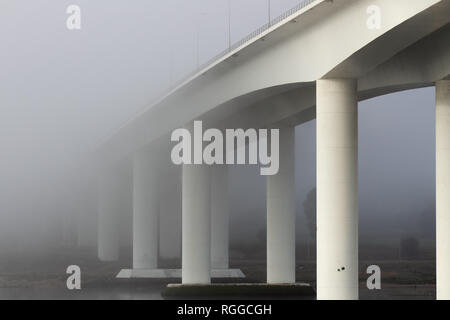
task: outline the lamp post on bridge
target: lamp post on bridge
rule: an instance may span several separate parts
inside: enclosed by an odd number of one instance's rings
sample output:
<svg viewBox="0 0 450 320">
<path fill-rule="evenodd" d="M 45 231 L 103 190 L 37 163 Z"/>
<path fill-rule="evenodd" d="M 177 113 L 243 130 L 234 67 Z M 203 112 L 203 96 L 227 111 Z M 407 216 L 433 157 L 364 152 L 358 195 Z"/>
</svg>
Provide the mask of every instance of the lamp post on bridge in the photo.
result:
<svg viewBox="0 0 450 320">
<path fill-rule="evenodd" d="M 196 47 L 196 66 L 198 70 L 200 67 L 200 52 L 199 54 L 200 48 L 200 21 L 202 16 L 206 16 L 206 13 L 204 12 L 200 12 L 199 15 L 197 22 L 197 28 Z"/>
<path fill-rule="evenodd" d="M 228 0 L 228 47 L 230 51 L 231 49 L 231 0 Z"/>
</svg>

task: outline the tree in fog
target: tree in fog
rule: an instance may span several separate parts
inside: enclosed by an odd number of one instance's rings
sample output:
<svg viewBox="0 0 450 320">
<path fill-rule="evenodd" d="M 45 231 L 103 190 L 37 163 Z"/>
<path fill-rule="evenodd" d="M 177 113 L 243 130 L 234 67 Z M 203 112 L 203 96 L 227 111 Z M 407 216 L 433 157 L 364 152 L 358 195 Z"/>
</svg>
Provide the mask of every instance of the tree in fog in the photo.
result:
<svg viewBox="0 0 450 320">
<path fill-rule="evenodd" d="M 308 249 L 308 259 L 311 255 L 311 245 L 315 244 L 316 236 L 316 188 L 309 191 L 305 200 L 303 203 L 303 211 L 306 218 L 309 237 L 308 238 L 307 251 Z"/>
<path fill-rule="evenodd" d="M 436 210 L 435 208 L 435 204 L 433 203 L 434 204 L 430 204 L 428 209 L 423 211 L 420 215 L 419 220 L 419 229 L 424 236 L 430 238 L 430 239 L 434 239 L 435 233 L 435 214 Z"/>
<path fill-rule="evenodd" d="M 419 258 L 420 253 L 419 244 L 419 240 L 415 237 L 412 236 L 402 237 L 400 244 L 400 255 L 401 259 L 410 260 L 414 260 Z"/>
</svg>

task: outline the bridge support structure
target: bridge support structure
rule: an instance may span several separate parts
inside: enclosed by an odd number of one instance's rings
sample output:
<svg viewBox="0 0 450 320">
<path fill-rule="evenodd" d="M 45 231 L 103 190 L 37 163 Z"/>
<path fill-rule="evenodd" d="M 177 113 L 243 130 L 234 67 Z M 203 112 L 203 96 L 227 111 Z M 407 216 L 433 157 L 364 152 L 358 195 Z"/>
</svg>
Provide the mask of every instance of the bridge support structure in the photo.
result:
<svg viewBox="0 0 450 320">
<path fill-rule="evenodd" d="M 149 151 L 140 151 L 134 157 L 133 164 L 133 269 L 157 269 L 158 265 L 159 223 L 159 204 L 158 183 L 159 175 L 157 169 L 155 158 Z"/>
<path fill-rule="evenodd" d="M 211 169 L 209 165 L 201 164 L 194 164 L 190 165 L 183 165 L 182 180 L 182 284 L 207 284 L 211 282 L 211 214 L 210 210 L 211 198 Z"/>
<path fill-rule="evenodd" d="M 267 177 L 267 283 L 272 284 L 290 284 L 295 283 L 295 127 L 284 127 L 280 129 L 279 141 L 280 145 L 279 153 L 280 159 L 278 174 Z"/>
<path fill-rule="evenodd" d="M 357 83 L 354 79 L 326 79 L 317 81 L 317 109 L 316 114 L 317 124 L 317 300 L 349 300 L 358 299 L 358 216 L 357 183 Z"/>
<path fill-rule="evenodd" d="M 214 269 L 229 269 L 229 220 L 228 187 L 228 171 L 226 165 L 216 165 L 211 168 L 211 219 L 211 267 Z"/>
<path fill-rule="evenodd" d="M 185 278 L 189 283 L 195 281 L 207 281 L 206 278 L 241 278 L 245 277 L 241 269 L 229 269 L 229 218 L 227 165 L 216 165 L 211 167 L 206 165 L 189 165 L 183 167 L 183 230 L 183 248 L 182 263 L 185 268 Z M 162 196 L 159 186 L 162 178 L 159 173 L 161 168 L 155 156 L 146 151 L 137 153 L 134 158 L 133 183 L 133 269 L 123 269 L 118 273 L 117 278 L 182 278 L 182 269 L 158 269 L 158 247 L 160 232 L 159 214 L 160 215 L 159 197 Z M 210 265 L 211 271 L 205 272 L 206 248 L 210 248 Z M 208 231 L 204 217 L 210 217 L 210 231 Z M 196 267 L 197 263 L 203 266 L 200 270 Z M 199 255 L 192 258 L 192 252 Z M 212 205 L 206 210 L 206 206 Z"/>
<path fill-rule="evenodd" d="M 120 195 L 119 179 L 112 170 L 108 170 L 101 175 L 99 183 L 98 216 L 97 245 L 97 252 L 99 260 L 106 262 L 118 261 L 119 257 L 119 208 L 118 199 Z"/>
<path fill-rule="evenodd" d="M 132 269 L 123 269 L 118 273 L 117 278 L 173 278 L 180 277 L 180 269 L 158 269 L 159 245 L 159 181 L 160 177 L 158 165 L 157 155 L 150 150 L 143 150 L 135 153 L 133 161 L 133 256 Z"/>
<path fill-rule="evenodd" d="M 438 300 L 450 300 L 450 80 L 444 80 L 436 82 L 436 290 Z"/>
</svg>

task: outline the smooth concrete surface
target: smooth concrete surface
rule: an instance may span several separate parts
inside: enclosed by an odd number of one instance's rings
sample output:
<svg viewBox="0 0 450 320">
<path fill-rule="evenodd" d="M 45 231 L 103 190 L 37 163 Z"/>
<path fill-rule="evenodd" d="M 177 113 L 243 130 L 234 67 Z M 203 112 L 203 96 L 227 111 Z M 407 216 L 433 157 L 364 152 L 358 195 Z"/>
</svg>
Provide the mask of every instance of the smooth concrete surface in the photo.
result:
<svg viewBox="0 0 450 320">
<path fill-rule="evenodd" d="M 156 269 L 158 262 L 159 220 L 158 222 L 159 208 L 158 179 L 159 174 L 155 156 L 149 151 L 140 151 L 135 154 L 133 162 L 133 269 Z"/>
<path fill-rule="evenodd" d="M 182 274 L 181 269 L 122 269 L 115 278 L 152 278 L 156 279 L 163 278 L 181 278 Z M 245 278 L 244 273 L 239 269 L 212 269 L 211 272 L 211 278 Z"/>
<path fill-rule="evenodd" d="M 328 79 L 317 81 L 317 215 L 317 300 L 343 300 L 358 299 L 358 213 L 357 190 L 357 94 L 357 85 L 355 80 L 345 79 Z"/>
<path fill-rule="evenodd" d="M 190 283 L 205 284 L 210 283 L 211 279 L 210 268 L 211 270 L 211 213 L 210 209 L 211 197 L 211 168 L 207 165 L 183 165 L 182 180 L 182 283 L 188 284 Z"/>
<path fill-rule="evenodd" d="M 182 284 L 168 284 L 166 288 L 161 293 L 164 298 L 169 299 L 197 298 L 210 299 L 228 297 L 232 297 L 242 299 L 253 297 L 254 298 L 278 298 L 292 298 L 313 299 L 315 294 L 313 289 L 308 283 L 278 284 L 255 283 L 217 283 L 208 285 L 194 284 L 190 285 Z"/>
<path fill-rule="evenodd" d="M 450 300 L 450 80 L 438 81 L 436 84 L 436 278 L 437 300 Z"/>
<path fill-rule="evenodd" d="M 151 278 L 155 279 L 174 278 L 181 278 L 181 269 L 123 269 L 117 274 L 116 278 Z"/>
<path fill-rule="evenodd" d="M 165 260 L 172 260 L 176 259 L 181 261 L 182 227 L 182 176 L 181 172 L 182 168 L 179 166 L 175 167 L 169 162 L 169 167 L 165 170 L 160 167 L 158 169 L 161 173 L 159 181 L 159 191 L 160 195 L 159 202 L 159 258 Z"/>
<path fill-rule="evenodd" d="M 211 174 L 212 178 L 211 185 L 211 265 L 212 269 L 228 269 L 229 265 L 229 211 L 228 188 L 228 172 L 227 165 L 215 165 L 210 169 L 212 170 Z"/>
<path fill-rule="evenodd" d="M 279 138 L 279 172 L 275 175 L 267 176 L 267 279 L 267 283 L 271 284 L 284 283 L 295 283 L 295 127 L 285 127 L 280 129 Z"/>
<path fill-rule="evenodd" d="M 267 34 L 261 34 L 265 41 L 250 40 L 236 52 L 212 64 L 153 104 L 148 106 L 145 111 L 124 126 L 99 148 L 99 155 L 106 161 L 114 161 L 135 151 L 183 124 L 211 111 L 210 117 L 217 107 L 229 103 L 243 96 L 240 104 L 244 106 L 249 104 L 248 95 L 252 94 L 253 101 L 263 101 L 269 92 L 280 86 L 314 81 L 321 78 L 365 48 L 370 48 L 369 52 L 353 61 L 351 66 L 362 71 L 370 70 L 444 25 L 450 20 L 447 10 L 449 6 L 448 1 L 440 0 L 377 0 L 377 4 L 383 11 L 381 28 L 376 30 L 367 29 L 366 21 L 369 17 L 366 12 L 367 8 L 375 3 L 371 0 L 348 1 L 344 0 L 314 2 L 308 10 L 302 12 L 296 23 L 289 23 L 295 16 L 289 17 L 280 24 L 275 25 Z M 383 37 L 387 39 L 383 44 L 383 50 L 371 44 Z M 421 14 L 433 11 L 424 22 Z M 436 5 L 440 5 L 440 10 L 432 10 Z M 401 28 L 407 22 L 409 27 Z M 219 111 L 217 118 L 222 118 Z"/>
<path fill-rule="evenodd" d="M 119 257 L 119 225 L 120 205 L 118 202 L 120 198 L 120 180 L 116 173 L 113 170 L 109 170 L 100 176 L 99 189 L 98 212 L 98 230 L 97 235 L 98 239 L 97 248 L 99 260 L 106 262 L 117 261 Z"/>
<path fill-rule="evenodd" d="M 221 269 L 215 268 L 211 270 L 211 277 L 214 278 L 245 278 L 245 274 L 239 269 L 233 268 Z"/>
</svg>

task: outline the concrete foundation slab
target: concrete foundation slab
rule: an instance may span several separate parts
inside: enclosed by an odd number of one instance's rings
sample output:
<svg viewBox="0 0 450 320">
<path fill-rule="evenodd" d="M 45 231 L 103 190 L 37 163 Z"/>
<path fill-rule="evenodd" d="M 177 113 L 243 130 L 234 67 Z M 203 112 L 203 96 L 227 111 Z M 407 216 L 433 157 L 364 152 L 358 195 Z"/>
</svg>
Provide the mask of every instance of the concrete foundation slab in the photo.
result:
<svg viewBox="0 0 450 320">
<path fill-rule="evenodd" d="M 181 278 L 181 269 L 122 269 L 115 278 Z"/>
<path fill-rule="evenodd" d="M 213 269 L 211 272 L 211 277 L 214 278 L 245 278 L 245 276 L 243 272 L 239 269 Z"/>
<path fill-rule="evenodd" d="M 309 284 L 305 283 L 283 284 L 251 283 L 218 283 L 216 284 L 169 284 L 161 293 L 164 299 L 193 298 L 200 298 L 215 299 L 225 297 L 243 298 L 250 297 L 295 298 L 315 299 L 315 291 Z"/>
<path fill-rule="evenodd" d="M 115 278 L 181 278 L 181 269 L 122 269 Z M 244 273 L 239 269 L 215 269 L 211 271 L 211 278 L 245 278 Z"/>
</svg>

